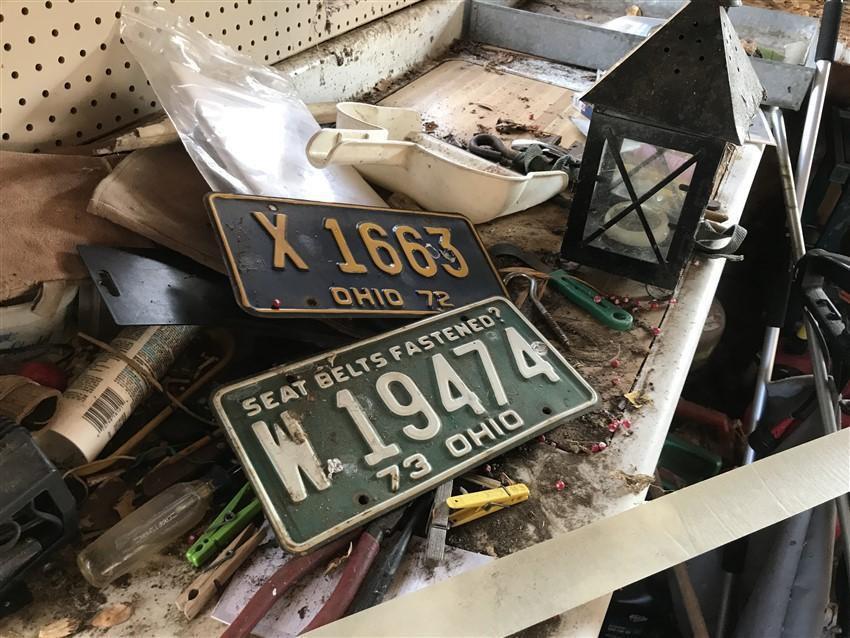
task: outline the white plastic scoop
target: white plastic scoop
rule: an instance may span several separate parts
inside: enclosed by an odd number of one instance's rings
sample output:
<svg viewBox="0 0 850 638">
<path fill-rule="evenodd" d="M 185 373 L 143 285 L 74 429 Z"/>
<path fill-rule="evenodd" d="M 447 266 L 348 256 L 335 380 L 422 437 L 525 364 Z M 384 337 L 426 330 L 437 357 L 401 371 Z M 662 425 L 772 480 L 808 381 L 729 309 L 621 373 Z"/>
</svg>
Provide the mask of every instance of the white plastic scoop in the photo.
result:
<svg viewBox="0 0 850 638">
<path fill-rule="evenodd" d="M 481 223 L 534 206 L 547 200 L 568 187 L 568 175 L 562 171 L 547 171 L 521 175 L 424 133 L 420 114 L 414 110 L 349 102 L 337 104 L 337 129 L 322 129 L 308 141 L 306 149 L 308 159 L 313 166 L 349 165 L 354 167 L 368 180 L 387 189 L 408 195 L 426 210 L 462 213 L 475 223 Z"/>
</svg>

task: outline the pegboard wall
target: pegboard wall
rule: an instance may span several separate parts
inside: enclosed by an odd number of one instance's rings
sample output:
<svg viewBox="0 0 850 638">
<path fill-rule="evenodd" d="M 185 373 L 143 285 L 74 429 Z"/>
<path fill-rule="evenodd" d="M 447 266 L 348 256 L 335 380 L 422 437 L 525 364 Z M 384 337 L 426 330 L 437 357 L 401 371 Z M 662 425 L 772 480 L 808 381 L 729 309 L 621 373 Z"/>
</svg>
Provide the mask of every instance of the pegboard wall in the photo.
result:
<svg viewBox="0 0 850 638">
<path fill-rule="evenodd" d="M 0 137 L 0 149 L 47 153 L 59 147 L 84 143 L 125 126 L 161 108 L 140 67 L 119 37 L 120 13 L 145 4 L 168 4 L 205 34 L 252 57 L 255 61 L 271 64 L 413 3 L 419 0 L 241 0 L 228 2 L 200 0 L 148 0 L 123 3 L 119 0 L 0 0 Z"/>
</svg>

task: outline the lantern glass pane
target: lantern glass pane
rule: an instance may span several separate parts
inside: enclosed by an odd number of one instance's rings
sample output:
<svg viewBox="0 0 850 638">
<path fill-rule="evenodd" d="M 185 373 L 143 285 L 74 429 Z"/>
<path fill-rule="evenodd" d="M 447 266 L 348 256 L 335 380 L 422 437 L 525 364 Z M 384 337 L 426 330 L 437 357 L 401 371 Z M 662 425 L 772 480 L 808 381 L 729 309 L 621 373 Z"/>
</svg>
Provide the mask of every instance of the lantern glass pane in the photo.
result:
<svg viewBox="0 0 850 638">
<path fill-rule="evenodd" d="M 629 139 L 609 138 L 605 141 L 584 233 L 584 243 L 609 251 L 652 263 L 665 263 L 696 166 L 691 154 Z"/>
</svg>

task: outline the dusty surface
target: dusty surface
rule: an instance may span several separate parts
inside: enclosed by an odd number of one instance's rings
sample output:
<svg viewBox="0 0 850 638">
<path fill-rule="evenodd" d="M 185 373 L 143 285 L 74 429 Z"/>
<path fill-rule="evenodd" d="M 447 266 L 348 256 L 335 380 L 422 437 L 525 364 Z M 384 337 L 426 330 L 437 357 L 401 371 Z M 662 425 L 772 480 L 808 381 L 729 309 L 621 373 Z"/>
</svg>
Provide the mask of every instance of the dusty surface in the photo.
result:
<svg viewBox="0 0 850 638">
<path fill-rule="evenodd" d="M 523 9 L 570 19 L 600 23 L 626 14 L 626 9 L 634 3 L 626 1 L 600 2 L 596 0 L 532 0 L 521 5 Z M 802 16 L 820 19 L 824 2 L 817 0 L 745 0 L 743 5 L 786 12 Z M 839 41 L 850 48 L 850 13 L 846 9 L 843 13 L 839 35 Z"/>
<path fill-rule="evenodd" d="M 612 501 L 641 499 L 616 472 L 632 473 L 636 469 L 624 466 L 619 452 L 628 435 L 619 429 L 614 435 L 607 429 L 611 419 L 623 416 L 624 393 L 629 391 L 650 347 L 651 336 L 641 327 L 625 333 L 603 327 L 550 290 L 542 300 L 571 339 L 573 348 L 562 350 L 568 361 L 594 386 L 601 398 L 599 409 L 560 427 L 490 463 L 489 474 L 496 479 L 504 476 L 529 484 L 532 497 L 525 503 L 450 532 L 449 543 L 499 557 L 598 519 Z M 34 638 L 42 626 L 69 616 L 81 621 L 81 635 L 120 637 L 155 635 L 189 637 L 219 635 L 222 625 L 202 615 L 189 624 L 171 602 L 196 574 L 181 556 L 186 544 L 181 542 L 145 568 L 100 591 L 86 585 L 76 570 L 70 550 L 57 560 L 55 569 L 33 580 L 32 585 L 41 602 L 22 611 L 14 622 L 0 620 L 0 636 Z M 424 121 L 435 121 L 440 138 L 466 139 L 480 121 L 487 125 L 505 116 L 517 119 L 516 109 L 536 114 L 534 120 L 542 129 L 568 138 L 575 135 L 567 114 L 571 100 L 571 91 L 546 86 L 546 98 L 535 90 L 541 83 L 496 71 L 456 65 L 453 72 L 483 76 L 485 81 L 467 81 L 451 90 L 444 85 L 439 95 L 413 87 L 406 93 L 432 102 L 405 101 L 403 91 L 392 95 L 394 103 L 421 109 Z M 509 241 L 553 264 L 566 223 L 566 201 L 558 200 L 478 227 L 486 245 Z M 104 605 L 118 603 L 133 604 L 134 614 L 127 622 L 107 630 L 92 629 L 88 623 Z M 634 296 L 646 294 L 645 287 L 582 269 L 578 275 L 605 292 Z M 668 423 L 654 423 L 635 433 L 639 437 L 665 432 Z M 528 302 L 522 307 L 544 334 L 550 334 Z M 656 325 L 663 310 L 641 315 L 648 324 Z M 603 452 L 591 453 L 592 446 L 603 441 L 608 446 Z M 614 369 L 609 362 L 616 356 L 620 366 Z M 444 101 L 448 93 L 456 107 Z M 564 483 L 562 491 L 555 488 L 558 480 Z M 491 110 L 475 105 L 485 103 Z M 535 107 L 545 101 L 546 108 Z M 502 261 L 499 265 L 516 265 Z"/>
<path fill-rule="evenodd" d="M 564 349 L 527 301 L 521 308 L 601 396 L 598 409 L 566 424 L 488 464 L 481 470 L 494 478 L 506 477 L 530 485 L 531 497 L 526 503 L 449 532 L 448 543 L 500 557 L 598 519 L 595 503 L 628 492 L 629 486 L 614 471 L 630 472 L 618 461 L 617 447 L 624 436 L 622 429 L 613 434 L 607 429 L 613 418 L 623 417 L 623 394 L 629 391 L 649 351 L 651 336 L 640 326 L 628 332 L 617 332 L 600 324 L 556 292 L 547 290 L 542 301 L 570 339 L 573 348 Z M 499 118 L 521 119 L 550 134 L 562 135 L 562 146 L 580 138 L 569 119 L 573 92 L 469 60 L 450 60 L 384 99 L 381 104 L 416 108 L 431 125 L 431 134 L 459 144 L 484 128 L 493 133 Z M 477 226 L 486 247 L 507 241 L 539 257 L 554 268 L 567 221 L 569 199 L 567 195 L 528 210 Z M 604 293 L 646 296 L 645 288 L 585 268 L 577 274 Z M 663 310 L 640 315 L 647 324 L 657 325 Z M 477 49 L 476 55 L 494 55 L 499 64 L 507 63 L 502 52 Z M 495 259 L 498 267 L 520 265 L 510 258 Z M 601 453 L 591 453 L 594 444 L 602 442 L 609 447 Z M 513 297 L 526 285 L 518 281 L 510 290 Z M 554 485 L 561 479 L 566 487 L 560 491 Z M 614 369 L 609 361 L 616 358 L 620 365 Z M 501 135 L 507 138 L 530 134 Z"/>
</svg>

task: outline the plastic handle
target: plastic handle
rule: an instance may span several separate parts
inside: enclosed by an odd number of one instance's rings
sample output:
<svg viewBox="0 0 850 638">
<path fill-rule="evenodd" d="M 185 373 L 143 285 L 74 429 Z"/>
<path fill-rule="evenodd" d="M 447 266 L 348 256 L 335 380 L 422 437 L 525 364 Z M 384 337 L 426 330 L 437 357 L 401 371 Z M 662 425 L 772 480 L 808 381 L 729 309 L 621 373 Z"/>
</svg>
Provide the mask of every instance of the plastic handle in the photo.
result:
<svg viewBox="0 0 850 638">
<path fill-rule="evenodd" d="M 180 483 L 169 488 L 140 507 L 104 533 L 78 555 L 78 566 L 88 582 L 97 587 L 104 587 L 120 576 L 129 572 L 188 531 L 202 519 L 208 508 L 212 497 L 212 486 L 203 480 L 189 483 Z"/>
<path fill-rule="evenodd" d="M 577 281 L 564 271 L 557 270 L 549 273 L 549 281 L 567 298 L 603 324 L 615 330 L 626 331 L 632 327 L 633 321 L 632 315 L 620 307 L 603 298 L 598 304 L 594 299 L 598 293 L 591 288 Z"/>
<path fill-rule="evenodd" d="M 826 0 L 824 4 L 818 37 L 815 59 L 818 61 L 823 60 L 832 62 L 835 56 L 843 6 L 843 0 Z"/>
</svg>

